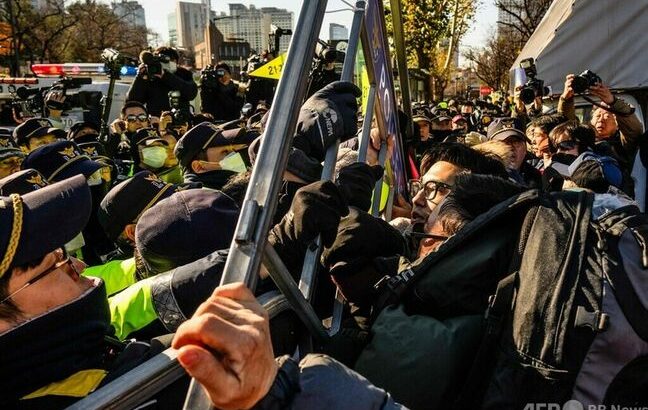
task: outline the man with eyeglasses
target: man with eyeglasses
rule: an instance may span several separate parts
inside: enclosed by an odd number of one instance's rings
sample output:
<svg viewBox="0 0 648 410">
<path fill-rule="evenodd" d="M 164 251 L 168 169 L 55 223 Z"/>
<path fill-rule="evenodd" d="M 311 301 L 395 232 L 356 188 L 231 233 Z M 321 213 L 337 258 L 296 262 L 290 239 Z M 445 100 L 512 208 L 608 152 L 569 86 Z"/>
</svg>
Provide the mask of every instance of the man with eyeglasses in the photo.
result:
<svg viewBox="0 0 648 410">
<path fill-rule="evenodd" d="M 114 154 L 118 153 L 123 157 L 131 159 L 132 155 L 131 148 L 135 145 L 133 140 L 136 132 L 140 129 L 150 127 L 151 125 L 149 116 L 145 106 L 141 103 L 137 101 L 126 101 L 121 109 L 120 118 L 116 119 L 111 125 L 111 129 L 113 136 L 108 142 L 106 148 L 109 154 Z"/>
</svg>

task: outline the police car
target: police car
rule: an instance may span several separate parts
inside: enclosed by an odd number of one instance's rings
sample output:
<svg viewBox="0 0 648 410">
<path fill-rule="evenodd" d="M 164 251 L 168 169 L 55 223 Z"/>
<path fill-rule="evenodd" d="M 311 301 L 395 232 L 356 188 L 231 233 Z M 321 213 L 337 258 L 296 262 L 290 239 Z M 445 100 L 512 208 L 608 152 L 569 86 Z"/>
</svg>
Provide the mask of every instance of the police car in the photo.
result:
<svg viewBox="0 0 648 410">
<path fill-rule="evenodd" d="M 32 64 L 31 69 L 35 77 L 14 78 L 8 77 L 0 78 L 0 127 L 12 129 L 17 125 L 10 114 L 10 107 L 17 105 L 20 111 L 26 116 L 37 116 L 41 114 L 36 104 L 29 102 L 35 95 L 48 89 L 57 84 L 62 87 L 61 80 L 65 78 L 64 83 L 71 86 L 66 88 L 65 92 L 68 108 L 62 113 L 61 121 L 63 126 L 67 131 L 75 122 L 87 120 L 100 122 L 102 110 L 102 98 L 107 94 L 109 86 L 109 80 L 103 63 L 66 63 L 64 64 Z M 129 87 L 136 74 L 136 67 L 123 66 L 120 73 L 122 78 L 115 83 L 109 121 L 116 119 L 125 100 Z"/>
</svg>

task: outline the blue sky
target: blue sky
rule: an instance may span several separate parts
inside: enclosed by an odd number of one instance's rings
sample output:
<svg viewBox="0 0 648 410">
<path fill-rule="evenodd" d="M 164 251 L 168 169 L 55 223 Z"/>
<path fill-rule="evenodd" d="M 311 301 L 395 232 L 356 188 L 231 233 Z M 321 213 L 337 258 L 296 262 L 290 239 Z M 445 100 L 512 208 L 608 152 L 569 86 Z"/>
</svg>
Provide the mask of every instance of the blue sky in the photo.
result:
<svg viewBox="0 0 648 410">
<path fill-rule="evenodd" d="M 482 0 L 476 18 L 476 24 L 463 41 L 463 45 L 478 46 L 483 44 L 489 33 L 489 29 L 495 25 L 497 18 L 497 13 L 493 0 Z M 161 36 L 164 41 L 168 38 L 167 15 L 175 9 L 175 0 L 138 0 L 145 8 L 147 25 Z M 223 0 L 212 0 L 212 8 L 218 11 L 229 11 L 228 3 L 241 3 L 247 5 L 253 4 L 258 7 L 270 6 L 287 9 L 295 13 L 295 22 L 298 17 L 302 2 L 297 0 L 241 0 L 237 1 Z M 345 25 L 350 28 L 352 17 L 352 11 L 348 10 L 335 13 L 327 13 L 322 26 L 321 38 L 327 39 L 329 23 L 334 22 Z M 329 0 L 327 8 L 328 11 L 350 8 L 340 0 Z M 352 4 L 354 0 L 348 1 Z"/>
</svg>

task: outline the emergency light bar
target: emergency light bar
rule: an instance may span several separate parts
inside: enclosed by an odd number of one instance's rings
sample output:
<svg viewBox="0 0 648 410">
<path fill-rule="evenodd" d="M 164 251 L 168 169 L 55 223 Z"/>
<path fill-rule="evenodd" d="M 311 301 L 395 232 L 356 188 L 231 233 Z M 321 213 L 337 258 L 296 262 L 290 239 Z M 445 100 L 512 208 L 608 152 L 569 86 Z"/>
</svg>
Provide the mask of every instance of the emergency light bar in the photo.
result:
<svg viewBox="0 0 648 410">
<path fill-rule="evenodd" d="M 58 77 L 62 76 L 89 75 L 102 75 L 107 74 L 106 66 L 102 63 L 65 63 L 63 64 L 34 64 L 30 67 L 33 73 L 38 76 L 54 76 Z M 127 65 L 121 67 L 120 74 L 124 76 L 135 76 L 137 73 L 137 68 L 132 66 L 125 66 Z"/>
<path fill-rule="evenodd" d="M 39 81 L 38 78 L 26 78 L 20 77 L 22 78 L 6 77 L 0 77 L 0 84 L 12 84 L 29 85 L 33 85 L 38 84 Z"/>
</svg>

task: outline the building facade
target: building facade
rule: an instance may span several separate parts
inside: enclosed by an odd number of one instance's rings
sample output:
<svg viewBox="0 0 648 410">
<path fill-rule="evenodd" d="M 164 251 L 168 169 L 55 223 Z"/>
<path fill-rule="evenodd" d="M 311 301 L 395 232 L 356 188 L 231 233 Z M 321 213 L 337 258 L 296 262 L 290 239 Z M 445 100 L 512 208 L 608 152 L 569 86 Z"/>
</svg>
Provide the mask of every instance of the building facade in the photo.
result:
<svg viewBox="0 0 648 410">
<path fill-rule="evenodd" d="M 329 41 L 336 40 L 348 40 L 349 36 L 349 32 L 346 26 L 340 24 L 334 23 L 330 23 L 329 28 Z"/>
<path fill-rule="evenodd" d="M 205 30 L 208 26 L 209 20 L 211 16 L 210 4 L 209 0 L 203 0 L 199 3 L 192 3 L 180 1 L 176 2 L 175 19 L 175 40 L 176 46 L 192 50 L 195 45 L 204 41 L 204 34 Z M 169 24 L 170 30 L 169 34 L 171 38 L 171 24 Z M 169 23 L 171 23 L 171 16 L 169 16 Z"/>
<path fill-rule="evenodd" d="M 242 4 L 235 3 L 229 5 L 230 11 L 228 19 L 224 18 L 216 22 L 218 26 L 223 33 L 226 39 L 231 38 L 237 38 L 249 43 L 252 50 L 258 53 L 272 48 L 274 46 L 270 42 L 270 36 L 273 25 L 285 30 L 292 30 L 293 26 L 293 13 L 286 10 L 273 7 L 256 8 L 253 4 L 248 7 Z M 287 50 L 290 42 L 290 36 L 286 35 L 281 37 L 279 45 L 279 51 L 284 52 Z"/>
<path fill-rule="evenodd" d="M 146 23 L 145 14 L 144 8 L 136 1 L 130 0 L 123 0 L 120 2 L 114 2 L 111 4 L 113 12 L 120 18 L 127 23 L 134 26 L 146 27 Z"/>
</svg>

